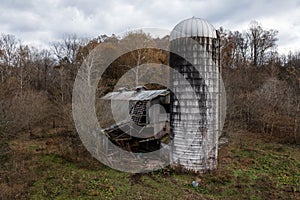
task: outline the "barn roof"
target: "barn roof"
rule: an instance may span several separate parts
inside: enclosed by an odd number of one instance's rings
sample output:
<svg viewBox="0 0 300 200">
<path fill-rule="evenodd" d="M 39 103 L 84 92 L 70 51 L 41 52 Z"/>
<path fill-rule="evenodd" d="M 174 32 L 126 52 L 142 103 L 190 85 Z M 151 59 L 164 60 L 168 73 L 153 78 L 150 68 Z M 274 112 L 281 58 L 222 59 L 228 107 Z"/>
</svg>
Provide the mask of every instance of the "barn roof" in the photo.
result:
<svg viewBox="0 0 300 200">
<path fill-rule="evenodd" d="M 120 90 L 116 92 L 111 92 L 102 97 L 101 98 L 101 99 L 110 100 L 125 100 L 130 101 L 128 100 L 134 101 L 138 101 L 151 100 L 156 98 L 160 96 L 165 96 L 169 94 L 169 91 L 166 89 L 162 90 L 133 90 L 135 91 L 129 90 L 131 91 L 125 90 Z"/>
</svg>

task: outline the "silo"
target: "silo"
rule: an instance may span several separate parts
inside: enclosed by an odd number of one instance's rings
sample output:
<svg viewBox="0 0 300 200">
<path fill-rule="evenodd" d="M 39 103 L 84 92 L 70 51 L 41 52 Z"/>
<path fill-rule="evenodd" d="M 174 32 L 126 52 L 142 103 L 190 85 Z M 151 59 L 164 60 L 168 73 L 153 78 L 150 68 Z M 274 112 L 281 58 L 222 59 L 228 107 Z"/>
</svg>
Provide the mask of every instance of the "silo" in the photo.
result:
<svg viewBox="0 0 300 200">
<path fill-rule="evenodd" d="M 171 161 L 173 166 L 180 166 L 186 169 L 196 171 L 204 171 L 216 168 L 217 162 L 218 140 L 220 129 L 220 60 L 220 56 L 219 37 L 215 28 L 205 20 L 193 17 L 182 21 L 175 26 L 170 35 L 170 67 L 173 69 L 170 73 L 171 105 L 170 123 L 171 127 Z M 178 77 L 182 77 L 186 80 L 184 81 Z"/>
</svg>

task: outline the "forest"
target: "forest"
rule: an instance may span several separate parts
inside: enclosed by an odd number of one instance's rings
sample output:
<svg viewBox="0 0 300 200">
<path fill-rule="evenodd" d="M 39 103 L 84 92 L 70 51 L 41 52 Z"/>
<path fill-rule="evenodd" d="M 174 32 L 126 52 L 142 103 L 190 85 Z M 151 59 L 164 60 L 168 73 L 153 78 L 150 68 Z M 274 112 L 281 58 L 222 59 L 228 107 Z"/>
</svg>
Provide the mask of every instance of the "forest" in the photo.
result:
<svg viewBox="0 0 300 200">
<path fill-rule="evenodd" d="M 208 198 L 212 199 L 232 196 L 233 199 L 250 196 L 254 198 L 300 198 L 300 132 L 299 128 L 300 114 L 300 51 L 281 54 L 277 52 L 278 31 L 262 27 L 259 22 L 252 21 L 247 30 L 232 31 L 221 27 L 218 30 L 221 42 L 222 77 L 225 85 L 227 104 L 226 120 L 222 135 L 230 140 L 220 153 L 220 165 L 216 171 L 204 175 L 182 174 L 169 168 L 143 175 L 132 175 L 115 171 L 106 167 L 90 156 L 78 137 L 72 117 L 72 97 L 73 85 L 79 68 L 91 51 L 99 45 L 103 45 L 106 52 L 116 51 L 116 44 L 127 45 L 129 40 L 151 45 L 158 48 L 169 43 L 169 36 L 155 38 L 144 32 L 130 32 L 123 37 L 102 35 L 91 38 L 81 38 L 73 34 L 66 34 L 62 40 L 54 41 L 43 49 L 23 44 L 17 36 L 1 32 L 0 41 L 0 172 L 0 199 L 55 198 L 99 197 L 109 199 L 122 199 L 123 194 L 133 199 L 150 199 L 154 197 L 171 199 L 180 191 L 184 199 Z M 122 56 L 112 63 L 106 71 L 98 85 L 97 94 L 100 97 L 113 90 L 120 77 L 130 69 L 140 65 L 152 62 L 168 65 L 168 51 L 145 49 L 140 51 L 134 51 Z M 103 108 L 99 107 L 98 113 L 99 122 L 106 126 L 111 125 L 101 114 Z M 188 185 L 197 176 L 202 187 L 194 188 Z M 160 184 L 165 186 L 170 193 L 157 196 L 161 191 Z M 175 192 L 174 186 L 186 188 Z M 137 79 L 135 74 L 131 80 L 134 84 Z M 124 176 L 127 182 L 121 182 Z M 254 184 L 246 185 L 247 181 Z M 161 86 L 148 86 L 155 88 Z"/>
</svg>

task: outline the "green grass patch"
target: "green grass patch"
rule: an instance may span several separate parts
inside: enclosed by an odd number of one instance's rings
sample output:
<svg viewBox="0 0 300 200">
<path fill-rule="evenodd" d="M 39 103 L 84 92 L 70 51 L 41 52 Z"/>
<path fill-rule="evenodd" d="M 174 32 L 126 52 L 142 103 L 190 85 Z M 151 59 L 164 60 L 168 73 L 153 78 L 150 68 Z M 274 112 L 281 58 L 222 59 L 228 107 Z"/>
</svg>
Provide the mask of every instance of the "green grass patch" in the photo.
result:
<svg viewBox="0 0 300 200">
<path fill-rule="evenodd" d="M 35 155 L 39 157 L 36 172 L 39 176 L 38 180 L 31 185 L 29 192 L 32 199 L 118 199 L 122 200 L 127 199 L 297 199 L 300 195 L 300 147 L 294 146 L 290 146 L 274 143 L 270 143 L 245 135 L 240 135 L 244 140 L 235 139 L 227 146 L 221 149 L 218 169 L 204 174 L 189 174 L 177 173 L 171 170 L 159 170 L 151 173 L 143 174 L 131 174 L 114 170 L 99 163 L 99 167 L 88 167 L 88 163 L 78 163 L 69 161 L 57 154 Z M 191 182 L 195 180 L 199 182 L 199 187 L 193 187 Z"/>
</svg>

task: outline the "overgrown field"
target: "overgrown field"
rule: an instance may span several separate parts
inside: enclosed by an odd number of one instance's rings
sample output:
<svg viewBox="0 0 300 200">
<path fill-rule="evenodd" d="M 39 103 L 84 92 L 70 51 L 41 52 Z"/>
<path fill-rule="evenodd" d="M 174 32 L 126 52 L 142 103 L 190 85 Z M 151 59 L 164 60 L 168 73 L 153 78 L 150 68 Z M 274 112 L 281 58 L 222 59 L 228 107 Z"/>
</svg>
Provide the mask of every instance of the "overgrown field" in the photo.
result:
<svg viewBox="0 0 300 200">
<path fill-rule="evenodd" d="M 252 133 L 234 132 L 227 133 L 229 142 L 219 150 L 219 165 L 217 170 L 203 174 L 179 173 L 167 168 L 147 174 L 132 174 L 116 171 L 105 166 L 90 157 L 78 140 L 78 148 L 76 153 L 68 144 L 68 140 L 76 140 L 76 136 L 71 135 L 67 137 L 54 132 L 46 137 L 31 138 L 25 133 L 19 137 L 9 142 L 9 158 L 1 160 L 0 189 L 0 199 L 106 199 L 300 199 L 300 147 L 272 142 L 271 138 Z M 199 187 L 195 188 L 191 184 L 193 180 L 199 181 Z"/>
</svg>

